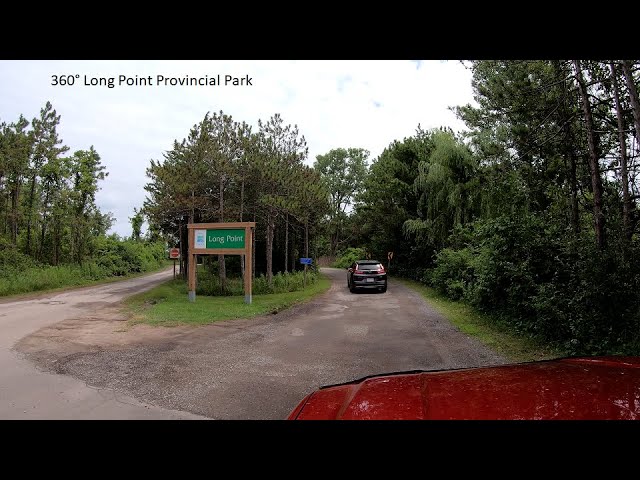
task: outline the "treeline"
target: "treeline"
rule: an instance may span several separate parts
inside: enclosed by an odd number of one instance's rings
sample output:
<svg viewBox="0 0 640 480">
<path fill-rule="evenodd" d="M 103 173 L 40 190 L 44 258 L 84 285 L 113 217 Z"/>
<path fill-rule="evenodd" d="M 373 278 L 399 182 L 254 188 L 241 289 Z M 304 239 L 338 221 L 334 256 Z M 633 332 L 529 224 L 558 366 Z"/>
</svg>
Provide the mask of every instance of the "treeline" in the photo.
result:
<svg viewBox="0 0 640 480">
<path fill-rule="evenodd" d="M 0 122 L 0 271 L 3 282 L 0 286 L 0 294 L 8 294 L 74 284 L 114 275 L 122 275 L 157 267 L 165 256 L 163 245 L 134 245 L 106 235 L 114 220 L 112 213 L 102 213 L 94 202 L 98 184 L 108 176 L 98 153 L 92 146 L 69 154 L 69 147 L 65 146 L 57 131 L 61 117 L 48 101 L 40 114 L 30 122 L 22 115 L 12 123 Z M 77 267 L 64 269 L 73 264 Z"/>
<path fill-rule="evenodd" d="M 81 264 L 86 256 L 92 255 L 90 238 L 105 234 L 113 220 L 110 214 L 102 214 L 95 204 L 95 195 L 98 189 L 98 182 L 108 176 L 97 152 L 91 147 L 87 150 L 79 150 L 70 155 L 65 155 L 69 150 L 59 137 L 57 129 L 61 119 L 48 101 L 39 116 L 28 122 L 22 114 L 14 123 L 0 123 L 0 236 L 4 248 L 13 247 L 38 262 L 54 265 L 70 262 Z"/>
<path fill-rule="evenodd" d="M 234 120 L 231 116 L 221 111 L 206 114 L 202 121 L 193 126 L 187 137 L 181 141 L 175 140 L 172 149 L 165 152 L 163 160 L 151 160 L 147 173 L 149 180 L 145 188 L 148 193 L 144 208 L 150 224 L 170 237 L 173 244 L 182 247 L 182 271 L 186 276 L 188 248 L 187 224 L 211 222 L 256 222 L 253 262 L 251 269 L 253 275 L 265 274 L 268 285 L 273 285 L 273 273 L 295 271 L 298 257 L 310 255 L 318 223 L 326 210 L 328 194 L 315 171 L 303 163 L 308 154 L 305 138 L 299 132 L 297 126 L 286 125 L 278 113 L 266 121 L 259 120 L 256 132 L 248 123 Z M 207 257 L 206 262 L 219 276 L 219 284 L 223 294 L 228 288 L 226 283 L 228 259 L 221 255 L 216 258 Z M 246 266 L 230 256 L 235 275 L 244 274 Z"/>
<path fill-rule="evenodd" d="M 419 127 L 415 135 L 392 143 L 373 163 L 359 193 L 355 192 L 356 208 L 344 229 L 352 237 L 351 246 L 362 246 L 384 260 L 388 251 L 394 251 L 391 272 L 422 280 L 454 299 L 463 299 L 523 333 L 562 345 L 571 353 L 640 352 L 640 244 L 638 230 L 640 104 L 638 100 L 638 61 L 554 61 L 475 61 L 468 64 L 473 73 L 473 88 L 478 106 L 460 106 L 455 111 L 471 130 L 463 136 L 446 129 L 423 131 Z"/>
</svg>

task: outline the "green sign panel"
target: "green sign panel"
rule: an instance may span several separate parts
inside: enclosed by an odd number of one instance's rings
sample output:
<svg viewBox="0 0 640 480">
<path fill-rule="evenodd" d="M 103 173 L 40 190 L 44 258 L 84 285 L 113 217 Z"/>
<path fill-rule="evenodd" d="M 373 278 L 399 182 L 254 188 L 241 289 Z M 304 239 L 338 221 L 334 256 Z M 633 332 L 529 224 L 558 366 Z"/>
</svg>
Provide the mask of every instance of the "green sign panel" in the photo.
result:
<svg viewBox="0 0 640 480">
<path fill-rule="evenodd" d="M 245 249 L 245 229 L 214 229 L 202 230 L 196 229 L 194 247 L 199 248 L 215 249 L 218 248 L 230 248 Z"/>
<path fill-rule="evenodd" d="M 203 230 L 196 230 L 194 246 L 196 248 L 235 248 L 244 249 L 244 229 L 235 228 L 235 229 Z"/>
</svg>

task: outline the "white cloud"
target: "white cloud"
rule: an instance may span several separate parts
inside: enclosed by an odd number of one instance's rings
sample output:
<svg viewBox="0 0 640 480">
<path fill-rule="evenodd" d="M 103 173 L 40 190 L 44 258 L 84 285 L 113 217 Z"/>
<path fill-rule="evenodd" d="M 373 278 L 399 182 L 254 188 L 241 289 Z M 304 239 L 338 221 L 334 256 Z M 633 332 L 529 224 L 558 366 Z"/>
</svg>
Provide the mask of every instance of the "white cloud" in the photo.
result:
<svg viewBox="0 0 640 480">
<path fill-rule="evenodd" d="M 265 120 L 279 112 L 286 123 L 296 124 L 309 145 L 308 163 L 312 164 L 316 156 L 338 147 L 360 147 L 368 149 L 373 160 L 394 140 L 413 135 L 419 123 L 424 129 L 447 126 L 460 131 L 464 126 L 447 107 L 473 102 L 470 73 L 457 61 L 317 61 L 0 61 L 0 121 L 12 122 L 22 113 L 30 121 L 49 100 L 61 117 L 60 136 L 72 151 L 95 146 L 109 174 L 97 197 L 98 206 L 105 211 L 112 211 L 118 220 L 113 230 L 122 235 L 129 235 L 131 231 L 128 219 L 144 200 L 145 171 L 151 158 L 160 159 L 175 139 L 181 140 L 187 136 L 191 127 L 202 119 L 207 111 L 224 111 L 235 119 L 257 126 L 257 119 Z M 182 78 L 187 77 L 218 76 L 251 77 L 252 86 L 155 86 L 157 76 Z M 118 86 L 119 75 L 140 79 L 152 76 L 153 86 Z M 80 75 L 73 86 L 51 86 L 51 75 Z M 115 78 L 115 87 L 83 86 L 85 74 L 88 78 Z"/>
</svg>

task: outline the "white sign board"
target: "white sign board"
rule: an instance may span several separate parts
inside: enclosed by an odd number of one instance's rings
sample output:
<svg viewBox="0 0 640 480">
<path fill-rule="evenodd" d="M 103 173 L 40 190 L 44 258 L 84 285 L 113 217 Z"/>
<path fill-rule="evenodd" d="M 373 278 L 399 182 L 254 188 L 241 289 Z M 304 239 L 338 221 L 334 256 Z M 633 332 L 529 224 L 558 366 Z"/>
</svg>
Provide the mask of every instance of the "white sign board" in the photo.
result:
<svg viewBox="0 0 640 480">
<path fill-rule="evenodd" d="M 206 229 L 196 229 L 195 232 L 194 248 L 200 248 L 205 249 L 206 247 L 206 233 L 207 233 Z"/>
</svg>

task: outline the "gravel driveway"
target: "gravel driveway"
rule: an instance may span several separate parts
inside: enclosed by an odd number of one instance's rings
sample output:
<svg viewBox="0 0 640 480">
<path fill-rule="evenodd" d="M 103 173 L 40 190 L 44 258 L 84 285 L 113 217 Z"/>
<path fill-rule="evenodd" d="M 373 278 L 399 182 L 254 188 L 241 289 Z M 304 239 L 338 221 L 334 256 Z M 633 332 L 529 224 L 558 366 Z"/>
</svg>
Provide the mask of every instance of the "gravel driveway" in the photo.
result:
<svg viewBox="0 0 640 480">
<path fill-rule="evenodd" d="M 349 381 L 373 374 L 421 369 L 444 369 L 501 364 L 507 361 L 452 326 L 415 292 L 391 279 L 387 293 L 350 293 L 346 285 L 346 271 L 337 269 L 322 269 L 333 281 L 329 291 L 309 302 L 278 314 L 243 320 L 231 320 L 200 327 L 152 327 L 140 325 L 130 329 L 123 328 L 123 315 L 117 307 L 106 306 L 44 328 L 17 343 L 15 349 L 46 371 L 72 376 L 95 388 L 113 391 L 162 408 L 185 412 L 213 419 L 283 419 L 305 395 L 321 386 Z"/>
</svg>

